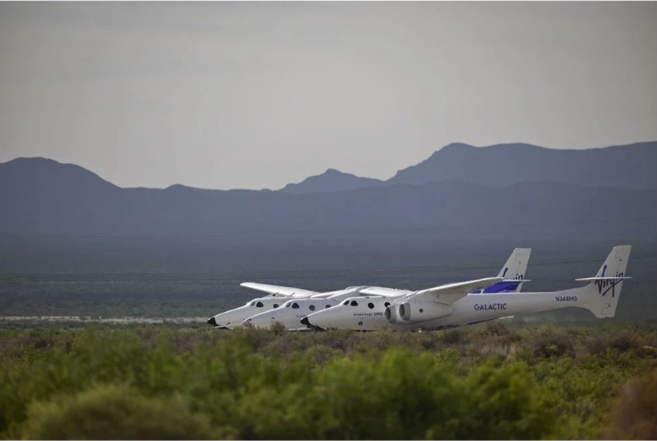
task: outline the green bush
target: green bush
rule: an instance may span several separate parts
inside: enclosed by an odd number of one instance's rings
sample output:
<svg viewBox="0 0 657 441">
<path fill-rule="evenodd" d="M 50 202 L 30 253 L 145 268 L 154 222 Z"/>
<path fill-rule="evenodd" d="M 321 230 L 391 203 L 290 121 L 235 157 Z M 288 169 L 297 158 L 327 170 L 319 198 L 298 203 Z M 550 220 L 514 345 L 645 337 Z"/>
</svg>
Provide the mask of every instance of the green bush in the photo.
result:
<svg viewBox="0 0 657 441">
<path fill-rule="evenodd" d="M 465 381 L 463 394 L 465 398 L 458 424 L 458 431 L 453 438 L 464 439 L 537 439 L 549 433 L 553 426 L 556 416 L 545 402 L 533 376 L 525 363 L 516 362 L 500 367 L 496 367 L 489 363 L 475 369 Z"/>
<path fill-rule="evenodd" d="M 135 390 L 125 386 L 102 385 L 78 394 L 60 397 L 47 402 L 37 402 L 31 405 L 28 411 L 28 418 L 21 433 L 24 439 L 207 439 L 231 437 L 231 430 L 212 431 L 206 417 L 191 413 L 185 401 L 178 397 L 166 399 L 146 398 Z"/>
<path fill-rule="evenodd" d="M 536 329 L 529 329 L 528 332 L 531 337 L 530 341 L 531 353 L 533 357 L 550 357 L 573 356 L 575 353 L 573 339 L 568 333 L 563 330 L 548 326 L 544 326 Z"/>
<path fill-rule="evenodd" d="M 244 329 L 233 332 L 217 332 L 211 329 L 158 328 L 12 331 L 0 334 L 0 438 L 25 437 L 161 438 L 193 436 L 152 431 L 187 427 L 185 421 L 195 421 L 193 437 L 260 439 L 442 439 L 523 438 L 595 439 L 603 437 L 619 388 L 630 378 L 656 369 L 653 346 L 635 351 L 654 341 L 654 329 L 620 326 L 589 328 L 487 326 L 431 333 L 369 332 L 280 333 L 269 330 Z M 155 410 L 151 417 L 128 419 L 127 432 L 100 434 L 108 420 L 123 419 L 123 412 L 142 416 L 144 408 Z M 80 426 L 97 432 L 72 432 L 76 421 L 98 421 Z M 106 414 L 107 420 L 88 416 Z"/>
</svg>

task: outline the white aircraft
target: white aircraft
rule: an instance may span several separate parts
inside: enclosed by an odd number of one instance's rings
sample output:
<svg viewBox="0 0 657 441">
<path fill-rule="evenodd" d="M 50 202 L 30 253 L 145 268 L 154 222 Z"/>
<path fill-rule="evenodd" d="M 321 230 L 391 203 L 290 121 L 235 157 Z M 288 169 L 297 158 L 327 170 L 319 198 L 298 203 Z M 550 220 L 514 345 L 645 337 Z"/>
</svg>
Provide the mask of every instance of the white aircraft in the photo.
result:
<svg viewBox="0 0 657 441">
<path fill-rule="evenodd" d="M 266 311 L 257 314 L 244 320 L 243 324 L 250 324 L 258 328 L 268 328 L 272 326 L 274 322 L 282 323 L 287 330 L 302 331 L 307 331 L 308 327 L 300 322 L 302 319 L 313 312 L 333 307 L 339 305 L 340 301 L 346 298 L 350 298 L 366 289 L 373 298 L 394 298 L 413 292 L 408 290 L 402 290 L 380 287 L 367 287 L 363 286 L 358 288 L 354 291 L 349 289 L 320 294 L 307 298 L 289 300 L 280 308 Z"/>
<path fill-rule="evenodd" d="M 240 286 L 268 293 L 267 297 L 258 298 L 248 301 L 245 305 L 216 315 L 210 318 L 207 323 L 213 326 L 226 329 L 238 326 L 245 319 L 262 311 L 279 308 L 289 298 L 305 298 L 319 293 L 298 288 L 247 282 L 243 282 Z M 355 294 L 356 290 L 351 292 Z"/>
<path fill-rule="evenodd" d="M 259 328 L 269 328 L 276 322 L 281 323 L 287 330 L 308 330 L 307 326 L 301 323 L 301 320 L 310 314 L 336 306 L 343 300 L 354 296 L 354 292 L 344 291 L 339 291 L 331 293 L 317 295 L 307 298 L 289 300 L 280 308 L 259 313 L 245 320 L 244 324 L 248 323 Z M 527 248 L 516 248 L 508 259 L 498 276 L 502 281 L 485 289 L 484 292 L 518 292 L 525 281 L 524 277 L 531 251 Z M 359 287 L 358 293 L 370 295 L 371 301 L 381 306 L 381 311 L 396 299 L 413 293 L 413 291 L 378 287 Z M 511 279 L 504 279 L 508 275 Z M 350 299 L 356 301 L 361 298 Z"/>
<path fill-rule="evenodd" d="M 521 314 L 526 314 L 574 306 L 587 309 L 599 318 L 614 317 L 624 279 L 630 279 L 624 276 L 632 246 L 615 246 L 596 276 L 576 280 L 588 282 L 587 286 L 554 292 L 518 293 L 485 293 L 486 288 L 502 281 L 500 277 L 477 280 L 440 286 L 415 292 L 402 297 L 387 305 L 384 300 L 365 297 L 347 299 L 337 307 L 311 314 L 301 321 L 305 325 L 326 330 L 331 328 L 365 330 L 388 328 L 399 330 L 434 330 L 478 323 Z M 471 292 L 483 288 L 483 293 L 475 294 Z"/>
<path fill-rule="evenodd" d="M 371 288 L 370 294 L 389 295 L 397 290 L 387 288 L 359 286 L 351 287 L 341 290 L 323 293 L 298 288 L 264 284 L 249 282 L 243 282 L 240 286 L 268 293 L 268 296 L 254 299 L 249 301 L 245 305 L 216 315 L 210 318 L 207 323 L 213 326 L 224 329 L 230 329 L 241 325 L 245 319 L 260 313 L 278 309 L 290 299 L 300 301 L 304 299 L 317 298 L 325 300 L 334 296 L 341 298 L 357 295 L 363 288 Z M 312 303 L 313 307 L 319 307 L 319 303 Z M 296 309 L 293 303 L 290 308 L 295 309 Z M 307 329 L 304 325 L 303 329 Z"/>
</svg>

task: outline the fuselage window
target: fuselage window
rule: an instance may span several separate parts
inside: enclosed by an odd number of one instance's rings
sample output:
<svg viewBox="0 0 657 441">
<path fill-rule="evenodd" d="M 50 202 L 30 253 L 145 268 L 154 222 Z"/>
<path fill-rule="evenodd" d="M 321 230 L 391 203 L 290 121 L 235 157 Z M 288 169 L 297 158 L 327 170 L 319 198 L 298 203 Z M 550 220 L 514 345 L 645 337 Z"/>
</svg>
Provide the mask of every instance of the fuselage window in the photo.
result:
<svg viewBox="0 0 657 441">
<path fill-rule="evenodd" d="M 312 312 L 313 311 L 315 310 L 315 306 L 314 305 L 310 305 L 309 308 Z"/>
<path fill-rule="evenodd" d="M 373 309 L 374 308 L 374 304 L 372 303 L 368 303 L 368 307 L 369 309 Z"/>
<path fill-rule="evenodd" d="M 299 307 L 298 303 L 293 303 L 292 306 L 293 309 L 298 309 Z"/>
<path fill-rule="evenodd" d="M 386 308 L 390 306 L 390 303 L 389 302 L 385 302 L 384 305 Z"/>
<path fill-rule="evenodd" d="M 358 306 L 358 303 L 355 301 L 351 301 L 350 305 L 353 306 Z"/>
<path fill-rule="evenodd" d="M 344 305 L 348 305 L 349 301 L 348 300 L 344 300 L 346 301 L 342 304 Z"/>
<path fill-rule="evenodd" d="M 257 302 L 256 305 L 256 307 L 260 307 L 259 308 L 264 306 L 262 302 Z"/>
<path fill-rule="evenodd" d="M 330 308 L 331 306 L 332 305 L 328 304 L 326 305 L 326 309 Z"/>
<path fill-rule="evenodd" d="M 254 306 L 255 305 L 255 301 L 253 301 L 248 305 L 250 306 Z"/>
<path fill-rule="evenodd" d="M 284 306 L 287 308 L 291 307 L 290 306 L 290 303 L 288 303 Z"/>
<path fill-rule="evenodd" d="M 280 306 L 277 304 L 275 304 L 273 305 L 274 309 L 278 308 Z"/>
</svg>

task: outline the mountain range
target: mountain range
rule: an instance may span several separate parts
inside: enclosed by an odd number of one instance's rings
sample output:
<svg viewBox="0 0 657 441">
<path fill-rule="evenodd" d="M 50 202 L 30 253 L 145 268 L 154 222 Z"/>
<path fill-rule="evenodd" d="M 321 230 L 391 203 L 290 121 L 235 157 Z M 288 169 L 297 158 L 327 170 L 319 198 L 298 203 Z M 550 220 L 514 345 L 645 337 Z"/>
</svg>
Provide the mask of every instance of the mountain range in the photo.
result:
<svg viewBox="0 0 657 441">
<path fill-rule="evenodd" d="M 547 238 L 601 238 L 612 234 L 620 238 L 642 237 L 653 241 L 656 236 L 657 204 L 657 141 L 630 145 L 584 150 L 555 150 L 523 144 L 506 144 L 480 148 L 462 144 L 449 144 L 419 164 L 403 169 L 387 181 L 365 178 L 332 170 L 278 190 L 207 190 L 175 185 L 165 189 L 121 188 L 78 166 L 41 158 L 19 158 L 0 165 L 0 234 L 55 234 L 92 235 L 173 234 L 358 233 L 422 232 L 453 238 L 539 236 Z"/>
<path fill-rule="evenodd" d="M 597 187 L 655 188 L 657 184 L 655 169 L 657 162 L 657 141 L 601 148 L 580 150 L 555 150 L 524 143 L 501 144 L 484 147 L 476 147 L 461 143 L 452 143 L 442 148 L 420 163 L 398 171 L 393 177 L 385 181 L 360 177 L 330 169 L 320 175 L 312 176 L 297 184 L 288 184 L 282 191 L 296 194 L 347 190 L 351 189 L 378 186 L 404 184 L 416 185 L 439 181 L 458 180 L 479 183 L 484 185 L 501 186 L 530 181 L 552 181 Z"/>
</svg>

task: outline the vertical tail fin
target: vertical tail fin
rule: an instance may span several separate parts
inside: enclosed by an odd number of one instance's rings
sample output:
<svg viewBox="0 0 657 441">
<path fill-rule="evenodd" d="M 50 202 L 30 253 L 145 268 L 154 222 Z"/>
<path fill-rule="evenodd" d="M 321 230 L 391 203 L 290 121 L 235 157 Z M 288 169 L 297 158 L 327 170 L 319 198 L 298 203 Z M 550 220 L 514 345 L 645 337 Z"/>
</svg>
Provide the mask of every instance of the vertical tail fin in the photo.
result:
<svg viewBox="0 0 657 441">
<path fill-rule="evenodd" d="M 615 278 L 620 277 L 624 277 L 631 249 L 631 245 L 615 246 L 596 275 L 596 278 L 601 278 L 610 277 Z"/>
<path fill-rule="evenodd" d="M 625 276 L 627 266 L 631 250 L 631 245 L 615 246 L 601 267 L 595 277 L 577 279 L 577 281 L 588 281 L 589 285 L 585 288 L 587 297 L 590 297 L 590 301 L 581 306 L 590 310 L 597 318 L 613 317 L 617 307 L 622 287 L 623 281 L 630 278 Z"/>
<path fill-rule="evenodd" d="M 497 277 L 504 278 L 504 281 L 488 287 L 481 292 L 484 293 L 505 293 L 520 292 L 531 252 L 531 248 L 515 248 L 507 261 L 500 271 Z"/>
</svg>

